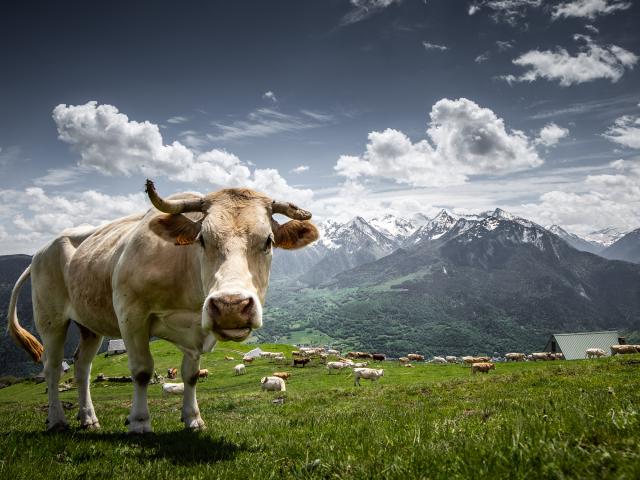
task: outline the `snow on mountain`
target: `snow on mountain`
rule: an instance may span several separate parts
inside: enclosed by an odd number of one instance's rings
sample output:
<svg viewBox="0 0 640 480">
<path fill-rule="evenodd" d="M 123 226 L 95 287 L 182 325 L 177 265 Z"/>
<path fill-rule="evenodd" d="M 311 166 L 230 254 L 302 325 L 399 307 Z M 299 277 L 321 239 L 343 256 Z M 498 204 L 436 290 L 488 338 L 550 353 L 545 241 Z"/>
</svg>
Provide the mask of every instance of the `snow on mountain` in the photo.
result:
<svg viewBox="0 0 640 480">
<path fill-rule="evenodd" d="M 614 227 L 609 227 L 591 232 L 583 237 L 585 240 L 602 245 L 603 247 L 607 247 L 611 245 L 624 236 L 627 232 L 622 231 Z"/>
<path fill-rule="evenodd" d="M 434 240 L 439 238 L 450 230 L 454 225 L 458 219 L 443 209 L 432 219 L 430 219 L 427 223 L 415 230 L 415 232 L 406 239 L 405 244 L 407 246 L 411 246 L 426 240 Z"/>
<path fill-rule="evenodd" d="M 557 225 L 553 225 L 546 227 L 546 229 L 561 238 L 578 250 L 584 251 L 596 254 L 600 253 L 604 247 L 600 244 L 595 242 L 585 240 L 585 239 L 575 234 L 569 232 Z"/>
<path fill-rule="evenodd" d="M 415 223 L 404 218 L 395 216 L 391 214 L 388 214 L 383 216 L 370 219 L 369 224 L 386 236 L 397 241 L 402 241 L 415 232 L 418 227 Z"/>
</svg>

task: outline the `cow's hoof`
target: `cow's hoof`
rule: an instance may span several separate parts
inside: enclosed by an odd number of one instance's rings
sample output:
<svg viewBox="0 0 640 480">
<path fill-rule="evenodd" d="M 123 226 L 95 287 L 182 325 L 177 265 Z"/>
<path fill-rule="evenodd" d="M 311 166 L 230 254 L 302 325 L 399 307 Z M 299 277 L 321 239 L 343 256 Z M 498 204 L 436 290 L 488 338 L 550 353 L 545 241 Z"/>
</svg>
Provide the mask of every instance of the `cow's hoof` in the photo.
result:
<svg viewBox="0 0 640 480">
<path fill-rule="evenodd" d="M 99 430 L 101 427 L 97 419 L 95 419 L 95 421 L 81 423 L 80 427 L 85 430 L 92 431 Z"/>
<path fill-rule="evenodd" d="M 59 421 L 48 425 L 47 430 L 49 432 L 64 432 L 68 430 L 69 430 L 69 426 L 67 422 L 61 421 Z"/>
<path fill-rule="evenodd" d="M 206 426 L 204 421 L 199 417 L 197 417 L 192 419 L 185 422 L 185 427 L 187 430 L 194 431 L 199 431 L 206 430 Z"/>
<path fill-rule="evenodd" d="M 137 420 L 135 421 L 128 421 L 128 434 L 133 435 L 152 433 L 152 429 L 151 425 L 150 420 L 139 421 Z"/>
</svg>

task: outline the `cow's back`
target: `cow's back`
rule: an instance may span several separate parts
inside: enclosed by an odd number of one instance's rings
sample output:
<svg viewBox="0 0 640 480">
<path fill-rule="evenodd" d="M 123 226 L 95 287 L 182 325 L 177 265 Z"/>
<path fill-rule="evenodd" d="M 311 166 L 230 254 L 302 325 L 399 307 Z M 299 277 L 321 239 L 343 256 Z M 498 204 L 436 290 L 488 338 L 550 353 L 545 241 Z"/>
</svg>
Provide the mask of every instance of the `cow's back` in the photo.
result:
<svg viewBox="0 0 640 480">
<path fill-rule="evenodd" d="M 116 220 L 98 228 L 79 245 L 71 257 L 66 271 L 65 280 L 68 290 L 70 306 L 70 317 L 97 333 L 116 337 L 120 336 L 117 319 L 114 313 L 112 295 L 112 274 L 115 266 L 119 260 L 129 238 L 139 224 L 145 214 L 138 214 Z"/>
</svg>

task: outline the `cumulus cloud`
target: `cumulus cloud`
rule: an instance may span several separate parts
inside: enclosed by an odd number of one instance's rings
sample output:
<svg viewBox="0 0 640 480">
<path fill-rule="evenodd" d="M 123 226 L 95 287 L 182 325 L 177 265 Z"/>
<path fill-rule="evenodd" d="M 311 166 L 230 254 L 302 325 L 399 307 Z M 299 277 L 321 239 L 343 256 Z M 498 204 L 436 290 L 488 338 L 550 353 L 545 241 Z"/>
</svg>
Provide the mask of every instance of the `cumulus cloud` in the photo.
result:
<svg viewBox="0 0 640 480">
<path fill-rule="evenodd" d="M 604 137 L 611 141 L 630 148 L 640 149 L 640 117 L 628 115 L 625 115 L 616 119 L 613 125 L 608 128 L 604 135 Z"/>
<path fill-rule="evenodd" d="M 359 22 L 385 9 L 395 3 L 398 4 L 403 0 L 349 0 L 349 3 L 353 6 L 352 10 L 343 16 L 340 23 L 341 26 L 345 26 Z"/>
<path fill-rule="evenodd" d="M 251 169 L 241 162 L 237 156 L 225 150 L 214 149 L 200 153 L 195 152 L 178 141 L 165 145 L 157 125 L 147 121 L 141 122 L 131 120 L 112 105 L 98 105 L 96 101 L 76 106 L 59 105 L 54 109 L 53 116 L 61 140 L 68 144 L 80 155 L 79 166 L 95 170 L 106 175 L 122 175 L 143 174 L 149 176 L 164 176 L 174 181 L 206 183 L 222 186 L 243 186 L 259 189 L 273 196 L 289 195 L 291 201 L 308 201 L 311 197 L 311 191 L 289 187 L 276 170 L 268 169 Z M 265 182 L 265 178 L 270 178 L 271 182 Z"/>
<path fill-rule="evenodd" d="M 551 81 L 558 80 L 561 86 L 568 86 L 587 82 L 599 79 L 608 79 L 614 83 L 620 79 L 627 69 L 632 69 L 639 59 L 635 54 L 621 47 L 614 45 L 602 46 L 595 43 L 589 36 L 576 34 L 574 40 L 584 42 L 578 54 L 573 56 L 566 49 L 559 47 L 555 51 L 545 50 L 547 51 L 531 50 L 513 60 L 514 64 L 529 69 L 521 76 L 507 75 L 501 77 L 510 83 L 517 82 L 533 82 L 539 78 L 543 78 Z"/>
<path fill-rule="evenodd" d="M 290 170 L 291 173 L 299 174 L 309 170 L 310 168 L 309 166 L 305 165 L 300 165 Z"/>
<path fill-rule="evenodd" d="M 264 93 L 262 97 L 265 101 L 266 100 L 270 101 L 274 103 L 277 103 L 277 98 L 274 92 L 272 91 L 268 91 Z"/>
<path fill-rule="evenodd" d="M 584 180 L 582 191 L 567 191 L 555 190 L 544 193 L 538 202 L 523 205 L 521 212 L 535 219 L 542 224 L 558 224 L 580 234 L 586 234 L 596 229 L 612 226 L 629 230 L 637 228 L 640 223 L 640 163 L 637 159 L 633 161 L 618 160 L 609 165 L 617 173 L 609 174 L 588 175 Z"/>
<path fill-rule="evenodd" d="M 562 17 L 574 17 L 594 19 L 598 16 L 613 13 L 617 11 L 629 9 L 632 5 L 631 2 L 622 0 L 572 0 L 558 5 L 553 9 L 552 18 L 556 19 Z"/>
<path fill-rule="evenodd" d="M 424 48 L 428 51 L 433 50 L 444 51 L 448 50 L 448 47 L 444 45 L 435 44 L 424 41 L 423 40 L 422 44 Z"/>
<path fill-rule="evenodd" d="M 547 147 L 553 146 L 557 144 L 561 139 L 566 137 L 569 135 L 569 131 L 567 128 L 561 127 L 556 124 L 552 122 L 542 128 L 539 133 L 538 138 L 536 138 L 535 143 Z"/>
<path fill-rule="evenodd" d="M 503 120 L 492 111 L 464 98 L 456 100 L 442 99 L 432 106 L 427 134 L 429 138 L 413 143 L 403 132 L 390 128 L 380 132 L 374 131 L 369 134 L 365 153 L 360 156 L 341 155 L 334 168 L 341 175 L 351 180 L 369 177 L 376 177 L 416 186 L 438 186 L 463 184 L 470 175 L 502 174 L 536 167 L 544 163 L 533 147 L 533 143 L 522 131 L 505 129 Z"/>
</svg>

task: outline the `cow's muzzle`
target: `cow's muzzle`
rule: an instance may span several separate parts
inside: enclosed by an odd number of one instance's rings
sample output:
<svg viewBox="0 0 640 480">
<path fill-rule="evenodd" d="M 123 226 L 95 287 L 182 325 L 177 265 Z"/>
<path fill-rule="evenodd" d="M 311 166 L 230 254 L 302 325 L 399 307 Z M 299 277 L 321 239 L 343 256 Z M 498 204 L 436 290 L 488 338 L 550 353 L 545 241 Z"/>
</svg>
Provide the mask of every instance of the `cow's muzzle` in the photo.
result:
<svg viewBox="0 0 640 480">
<path fill-rule="evenodd" d="M 226 340 L 241 341 L 247 338 L 253 329 L 262 326 L 262 309 L 259 301 L 256 296 L 248 292 L 216 292 L 209 295 L 205 301 L 204 312 L 210 328 L 219 340 Z"/>
</svg>

